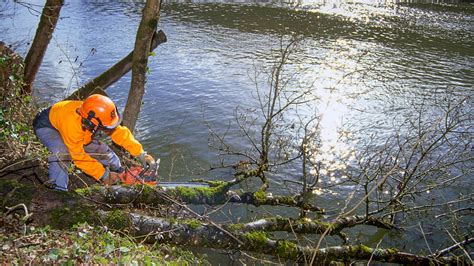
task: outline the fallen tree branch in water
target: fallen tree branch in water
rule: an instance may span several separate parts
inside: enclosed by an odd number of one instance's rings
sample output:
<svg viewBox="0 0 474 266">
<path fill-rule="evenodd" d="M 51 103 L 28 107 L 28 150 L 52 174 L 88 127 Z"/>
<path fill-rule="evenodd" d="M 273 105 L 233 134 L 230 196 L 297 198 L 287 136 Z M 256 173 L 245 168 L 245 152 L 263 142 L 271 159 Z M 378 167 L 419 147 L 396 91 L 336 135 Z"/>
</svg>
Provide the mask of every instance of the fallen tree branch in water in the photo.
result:
<svg viewBox="0 0 474 266">
<path fill-rule="evenodd" d="M 342 229 L 347 228 L 353 227 L 357 225 L 369 225 L 388 230 L 397 229 L 394 224 L 384 221 L 383 219 L 372 216 L 369 216 L 355 215 L 353 216 L 345 217 L 341 217 L 336 220 L 337 221 L 332 222 L 332 225 L 331 232 L 340 232 Z"/>
<path fill-rule="evenodd" d="M 210 187 L 198 187 L 194 188 L 188 187 L 180 187 L 163 189 L 159 187 L 139 186 L 111 186 L 107 187 L 101 186 L 94 186 L 77 190 L 78 193 L 95 201 L 113 204 L 123 204 L 140 203 L 153 205 L 166 204 L 174 204 L 168 198 L 172 198 L 188 204 L 197 204 L 218 205 L 228 203 L 226 202 L 248 204 L 257 206 L 264 205 L 297 207 L 316 212 L 324 212 L 323 209 L 308 203 L 300 203 L 298 196 L 274 196 L 268 193 L 262 191 L 252 192 L 245 192 L 230 190 L 227 182 L 215 182 L 209 181 Z"/>
<path fill-rule="evenodd" d="M 241 231 L 282 231 L 306 234 L 319 234 L 338 235 L 345 243 L 348 238 L 341 230 L 359 225 L 371 225 L 376 227 L 390 230 L 395 228 L 392 224 L 385 222 L 380 219 L 375 217 L 355 216 L 339 218 L 332 222 L 323 222 L 323 221 L 305 218 L 301 219 L 293 219 L 277 217 L 266 218 L 245 224 L 237 225 Z"/>
<path fill-rule="evenodd" d="M 333 261 L 355 261 L 366 260 L 405 264 L 428 264 L 467 263 L 465 258 L 424 256 L 401 252 L 393 248 L 386 249 L 372 248 L 362 245 L 346 245 L 317 249 L 281 239 L 277 240 L 271 238 L 269 233 L 261 231 L 261 229 L 292 232 L 314 229 L 317 223 L 302 226 L 298 229 L 291 223 L 283 223 L 279 227 L 271 228 L 271 222 L 265 228 L 258 222 L 243 224 L 227 224 L 204 222 L 200 220 L 182 218 L 178 219 L 154 217 L 127 212 L 120 209 L 109 211 L 100 210 L 101 205 L 93 204 L 75 193 L 65 193 L 31 185 L 21 184 L 17 182 L 0 179 L 0 197 L 4 198 L 6 206 L 10 205 L 14 202 L 23 202 L 28 209 L 35 210 L 34 221 L 40 224 L 46 224 L 56 228 L 69 228 L 80 223 L 102 225 L 125 232 L 130 232 L 140 240 L 149 243 L 167 243 L 183 246 L 213 248 L 225 250 L 240 250 L 273 256 L 302 263 L 308 262 L 315 253 L 314 263 L 319 265 Z M 360 224 L 364 217 L 357 217 L 352 219 L 340 220 L 345 226 Z M 142 198 L 151 191 L 144 190 L 136 200 L 143 201 L 153 199 L 153 195 L 149 194 L 150 198 Z M 112 193 L 123 190 L 131 192 L 131 188 L 118 187 L 108 190 Z M 114 197 L 123 200 L 127 198 Z"/>
<path fill-rule="evenodd" d="M 474 238 L 471 238 L 467 239 L 466 237 L 466 240 L 459 242 L 451 246 L 444 249 L 438 251 L 432 255 L 430 256 L 436 258 L 437 258 L 446 254 L 454 251 L 458 249 L 464 249 L 464 247 L 469 245 L 473 243 L 474 242 Z M 472 261 L 471 262 L 472 264 Z"/>
<path fill-rule="evenodd" d="M 351 245 L 339 246 L 317 249 L 299 245 L 287 240 L 273 240 L 265 232 L 259 231 L 241 232 L 239 225 L 229 224 L 224 226 L 234 237 L 224 234 L 221 230 L 210 224 L 193 219 L 180 221 L 122 212 L 120 220 L 125 221 L 130 227 L 133 234 L 148 243 L 168 243 L 181 246 L 213 248 L 227 250 L 241 250 L 269 255 L 302 263 L 310 261 L 312 255 L 317 254 L 313 265 L 318 265 L 335 261 L 369 260 L 383 262 L 426 265 L 432 264 L 461 263 L 465 261 L 455 257 L 446 258 L 442 257 L 435 258 L 402 252 L 393 248 L 386 249 L 372 248 L 362 245 Z M 113 217 L 117 218 L 117 213 L 111 214 L 100 210 L 100 216 L 106 221 Z M 241 243 L 237 242 L 234 238 L 238 238 Z"/>
</svg>

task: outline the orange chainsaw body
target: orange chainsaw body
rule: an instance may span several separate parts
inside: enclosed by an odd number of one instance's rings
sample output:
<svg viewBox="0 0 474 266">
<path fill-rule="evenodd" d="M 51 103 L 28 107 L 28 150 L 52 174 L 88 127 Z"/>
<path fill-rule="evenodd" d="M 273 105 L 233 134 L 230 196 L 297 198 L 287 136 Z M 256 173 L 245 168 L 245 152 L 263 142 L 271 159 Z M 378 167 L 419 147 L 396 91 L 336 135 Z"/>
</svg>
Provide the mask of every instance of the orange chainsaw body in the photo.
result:
<svg viewBox="0 0 474 266">
<path fill-rule="evenodd" d="M 151 179 L 155 179 L 149 175 L 146 170 L 139 166 L 133 166 L 128 169 L 127 169 L 119 175 L 121 183 L 126 185 L 145 184 L 152 186 L 156 186 L 157 185 L 157 181 Z"/>
</svg>

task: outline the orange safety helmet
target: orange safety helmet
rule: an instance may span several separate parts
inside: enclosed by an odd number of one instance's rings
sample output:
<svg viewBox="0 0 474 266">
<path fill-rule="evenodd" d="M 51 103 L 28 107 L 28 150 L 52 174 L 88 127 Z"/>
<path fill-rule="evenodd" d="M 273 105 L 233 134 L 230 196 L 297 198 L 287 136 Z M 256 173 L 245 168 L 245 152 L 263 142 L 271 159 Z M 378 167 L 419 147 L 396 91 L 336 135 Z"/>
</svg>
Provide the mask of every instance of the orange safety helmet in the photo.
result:
<svg viewBox="0 0 474 266">
<path fill-rule="evenodd" d="M 83 119 L 83 123 L 86 127 L 88 129 L 94 133 L 98 128 L 101 128 L 111 130 L 116 128 L 121 122 L 121 116 L 116 106 L 111 99 L 105 96 L 97 94 L 94 94 L 85 99 L 85 100 L 79 109 L 79 113 Z"/>
</svg>

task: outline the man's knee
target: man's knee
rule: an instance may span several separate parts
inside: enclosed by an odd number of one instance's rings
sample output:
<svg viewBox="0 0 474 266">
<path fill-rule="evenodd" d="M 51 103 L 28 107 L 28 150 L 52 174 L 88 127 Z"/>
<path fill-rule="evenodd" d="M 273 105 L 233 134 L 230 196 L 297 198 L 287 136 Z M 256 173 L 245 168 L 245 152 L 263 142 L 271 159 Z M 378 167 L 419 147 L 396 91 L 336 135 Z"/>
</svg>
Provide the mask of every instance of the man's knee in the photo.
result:
<svg viewBox="0 0 474 266">
<path fill-rule="evenodd" d="M 44 146 L 46 146 L 51 153 L 54 154 L 63 154 L 68 153 L 68 150 L 62 139 L 60 135 L 56 130 L 48 128 L 38 128 L 40 129 L 35 129 L 35 132 L 38 138 Z"/>
<path fill-rule="evenodd" d="M 98 141 L 95 140 L 89 144 L 85 146 L 84 145 L 84 150 L 91 155 L 91 156 L 97 159 L 107 159 L 107 157 L 103 157 L 110 153 L 110 151 L 109 147 L 105 143 Z M 100 158 L 96 158 L 97 157 L 102 157 Z"/>
</svg>

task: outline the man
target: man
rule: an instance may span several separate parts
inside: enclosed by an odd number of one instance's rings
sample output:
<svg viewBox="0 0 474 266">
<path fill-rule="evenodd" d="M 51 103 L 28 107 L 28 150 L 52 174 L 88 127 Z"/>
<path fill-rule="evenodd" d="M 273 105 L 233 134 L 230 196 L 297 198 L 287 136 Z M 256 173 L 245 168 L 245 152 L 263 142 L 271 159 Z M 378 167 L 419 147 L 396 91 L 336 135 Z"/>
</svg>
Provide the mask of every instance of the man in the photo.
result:
<svg viewBox="0 0 474 266">
<path fill-rule="evenodd" d="M 67 169 L 69 168 L 71 159 L 77 167 L 87 174 L 107 185 L 115 183 L 122 169 L 119 157 L 105 144 L 93 138 L 96 133 L 102 131 L 111 137 L 112 141 L 125 149 L 134 157 L 138 157 L 143 164 L 153 165 L 155 162 L 152 156 L 147 154 L 143 149 L 141 144 L 136 140 L 128 128 L 120 126 L 121 116 L 112 100 L 106 96 L 95 94 L 90 96 L 84 101 L 61 101 L 42 111 L 35 118 L 33 124 L 35 134 L 51 153 L 48 159 L 49 167 L 49 182 L 55 189 L 67 191 L 68 181 Z"/>
</svg>

